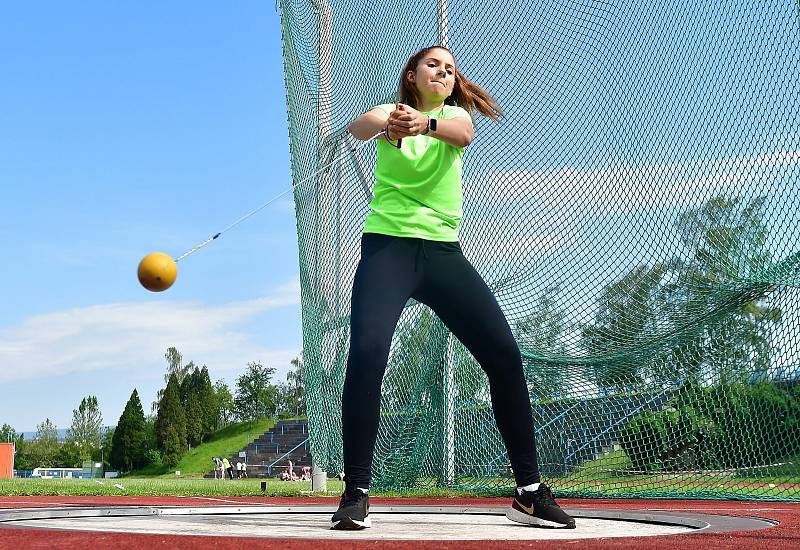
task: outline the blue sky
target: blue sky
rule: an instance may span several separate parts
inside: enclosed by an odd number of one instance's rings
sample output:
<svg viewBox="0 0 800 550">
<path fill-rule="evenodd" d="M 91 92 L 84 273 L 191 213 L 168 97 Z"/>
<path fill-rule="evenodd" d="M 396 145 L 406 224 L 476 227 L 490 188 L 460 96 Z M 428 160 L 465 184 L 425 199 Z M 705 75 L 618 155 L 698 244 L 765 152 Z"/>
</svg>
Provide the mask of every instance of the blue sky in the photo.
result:
<svg viewBox="0 0 800 550">
<path fill-rule="evenodd" d="M 297 238 L 290 194 L 180 263 L 177 283 L 164 294 L 152 294 L 138 286 L 136 264 L 147 252 L 162 251 L 176 257 L 291 185 L 279 17 L 273 2 L 243 1 L 224 6 L 214 2 L 86 2 L 64 4 L 59 2 L 13 3 L 4 6 L 0 39 L 0 190 L 0 232 L 5 266 L 0 271 L 0 422 L 30 432 L 47 417 L 64 429 L 83 396 L 97 395 L 106 424 L 115 424 L 134 387 L 147 408 L 163 383 L 165 348 L 175 345 L 187 360 L 208 365 L 212 380 L 225 379 L 231 387 L 250 360 L 278 368 L 276 379 L 283 381 L 291 359 L 301 351 Z"/>
</svg>

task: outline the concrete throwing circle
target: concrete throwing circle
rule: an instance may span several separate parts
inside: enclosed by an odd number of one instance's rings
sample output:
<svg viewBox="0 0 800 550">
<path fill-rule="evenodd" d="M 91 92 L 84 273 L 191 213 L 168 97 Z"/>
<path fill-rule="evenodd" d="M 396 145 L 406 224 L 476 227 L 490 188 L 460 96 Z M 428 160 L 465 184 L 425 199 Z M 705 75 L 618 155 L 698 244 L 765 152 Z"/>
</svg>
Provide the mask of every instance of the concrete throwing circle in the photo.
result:
<svg viewBox="0 0 800 550">
<path fill-rule="evenodd" d="M 197 507 L 147 506 L 28 509 L 0 510 L 0 526 L 26 528 L 154 534 L 317 539 L 412 540 L 549 540 L 647 536 L 762 529 L 774 526 L 775 522 L 766 519 L 691 513 L 593 509 L 564 509 L 576 519 L 576 529 L 558 529 L 529 526 L 512 522 L 505 517 L 506 507 L 424 506 L 375 506 L 370 509 L 373 527 L 362 531 L 332 531 L 329 521 L 335 507 L 312 505 L 288 506 L 261 505 L 257 506 L 219 506 Z"/>
</svg>

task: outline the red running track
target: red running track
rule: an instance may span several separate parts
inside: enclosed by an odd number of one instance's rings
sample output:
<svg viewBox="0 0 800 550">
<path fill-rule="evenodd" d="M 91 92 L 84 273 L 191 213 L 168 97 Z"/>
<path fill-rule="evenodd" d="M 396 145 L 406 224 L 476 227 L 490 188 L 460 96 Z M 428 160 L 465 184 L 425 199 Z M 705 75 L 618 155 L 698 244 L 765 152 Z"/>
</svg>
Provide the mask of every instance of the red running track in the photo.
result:
<svg viewBox="0 0 800 550">
<path fill-rule="evenodd" d="M 704 550 L 755 548 L 775 550 L 800 550 L 800 504 L 728 501 L 675 501 L 659 500 L 559 499 L 563 507 L 638 510 L 664 510 L 767 518 L 780 522 L 776 527 L 751 532 L 711 533 L 633 538 L 586 539 L 571 541 L 547 541 L 547 550 L 574 549 L 602 550 L 619 549 L 674 550 L 681 547 L 700 547 Z M 4 527 L 0 527 L 0 548 L 61 548 L 130 549 L 171 548 L 204 550 L 214 548 L 251 550 L 258 548 L 306 549 L 312 544 L 309 540 L 230 537 L 221 537 L 69 531 Z M 79 497 L 38 496 L 34 497 L 0 497 L 0 508 L 62 507 L 67 506 L 187 506 L 271 504 L 275 505 L 324 504 L 334 506 L 339 502 L 337 498 L 189 497 Z M 520 548 L 542 548 L 542 541 L 358 541 L 358 533 L 354 533 L 353 540 L 343 541 L 314 540 L 313 547 L 325 550 L 344 548 L 358 550 L 379 548 L 411 550 L 432 548 L 506 550 Z M 509 499 L 445 499 L 372 498 L 371 505 L 444 505 L 495 506 L 507 504 Z"/>
</svg>

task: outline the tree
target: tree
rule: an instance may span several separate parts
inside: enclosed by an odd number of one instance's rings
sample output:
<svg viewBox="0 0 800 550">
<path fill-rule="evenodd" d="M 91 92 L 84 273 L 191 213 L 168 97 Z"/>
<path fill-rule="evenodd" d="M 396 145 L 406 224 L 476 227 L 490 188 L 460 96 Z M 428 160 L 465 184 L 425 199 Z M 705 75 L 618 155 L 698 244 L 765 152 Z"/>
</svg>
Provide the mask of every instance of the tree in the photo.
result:
<svg viewBox="0 0 800 550">
<path fill-rule="evenodd" d="M 774 262 L 767 246 L 767 229 L 764 223 L 764 197 L 749 200 L 719 196 L 698 207 L 687 210 L 678 216 L 676 225 L 685 253 L 653 266 L 640 265 L 606 287 L 598 299 L 594 321 L 582 327 L 582 344 L 591 356 L 608 358 L 604 365 L 594 364 L 586 370 L 602 391 L 627 390 L 646 382 L 667 385 L 715 381 L 722 384 L 739 383 L 766 378 L 774 352 L 770 335 L 782 316 L 781 309 L 766 300 L 770 287 L 761 281 L 761 275 Z"/>
<path fill-rule="evenodd" d="M 187 376 L 194 366 L 193 361 L 184 366 L 182 363 L 183 358 L 181 353 L 174 347 L 170 347 L 165 354 L 165 358 L 167 361 L 167 371 L 164 377 L 165 384 L 168 383 L 170 376 L 175 375 L 179 384 L 183 383 L 183 379 Z M 152 404 L 152 412 L 156 412 L 160 401 L 163 395 L 164 389 L 160 389 L 157 395 L 157 399 Z"/>
<path fill-rule="evenodd" d="M 5 422 L 0 429 L 0 443 L 14 443 L 15 447 L 15 467 L 18 469 L 32 469 L 36 467 L 35 462 L 30 459 L 29 449 L 31 444 L 25 441 L 23 434 L 18 434 L 14 428 Z"/>
<path fill-rule="evenodd" d="M 211 383 L 207 367 L 203 365 L 202 369 L 195 367 L 184 378 L 180 385 L 180 394 L 187 418 L 187 437 L 190 444 L 195 445 L 202 443 L 205 437 L 213 431 L 215 426 L 216 409 L 214 389 Z M 194 365 L 190 361 L 189 365 Z"/>
<path fill-rule="evenodd" d="M 186 430 L 188 443 L 191 445 L 197 445 L 202 441 L 203 435 L 203 410 L 199 395 L 200 371 L 195 367 L 191 372 L 186 375 L 180 385 L 180 396 L 186 415 Z"/>
<path fill-rule="evenodd" d="M 144 462 L 144 458 L 146 438 L 146 423 L 140 399 L 137 390 L 134 389 L 115 428 L 112 439 L 110 463 L 113 467 L 129 471 L 142 466 Z"/>
<path fill-rule="evenodd" d="M 187 451 L 186 416 L 180 398 L 178 376 L 173 373 L 169 378 L 168 382 L 158 406 L 158 412 L 156 424 L 156 431 L 159 447 L 161 451 L 163 463 L 169 466 L 175 466 Z"/>
<path fill-rule="evenodd" d="M 83 449 L 75 442 L 70 442 L 66 441 L 58 446 L 54 460 L 54 467 L 71 468 L 81 467 L 84 460 L 86 458 L 83 453 Z"/>
<path fill-rule="evenodd" d="M 774 325 L 781 322 L 781 308 L 772 305 L 765 299 L 769 289 L 765 284 L 746 284 L 747 280 L 755 278 L 774 262 L 766 243 L 769 235 L 764 222 L 765 197 L 759 197 L 746 202 L 741 199 L 717 196 L 700 207 L 688 210 L 679 217 L 676 224 L 683 244 L 691 252 L 687 260 L 675 259 L 674 264 L 676 269 L 675 282 L 667 288 L 670 318 L 673 324 L 680 326 L 688 319 L 696 319 L 699 311 L 704 314 L 688 345 L 693 353 L 673 354 L 680 373 L 688 372 L 695 381 L 704 375 L 723 384 L 745 382 L 749 376 L 766 376 L 775 350 L 770 338 Z"/>
<path fill-rule="evenodd" d="M 0 429 L 0 442 L 5 443 L 16 443 L 20 438 L 21 440 L 21 435 L 18 435 L 14 428 L 5 422 Z"/>
<path fill-rule="evenodd" d="M 287 372 L 286 383 L 279 386 L 278 390 L 279 396 L 280 408 L 286 415 L 301 416 L 306 415 L 304 384 L 303 386 L 304 366 L 302 358 L 298 357 L 290 361 L 293 369 Z"/>
<path fill-rule="evenodd" d="M 157 415 L 153 414 L 145 416 L 145 444 L 144 444 L 146 451 L 154 451 L 158 452 L 159 446 L 157 432 Z"/>
<path fill-rule="evenodd" d="M 566 332 L 571 327 L 566 320 L 567 314 L 558 304 L 557 298 L 561 291 L 560 285 L 556 284 L 547 287 L 541 291 L 531 313 L 516 321 L 514 333 L 522 350 L 532 350 L 541 355 L 566 357 L 566 351 L 563 339 Z M 564 394 L 565 376 L 563 365 L 527 359 L 523 357 L 523 364 L 530 395 L 542 398 L 555 398 Z"/>
<path fill-rule="evenodd" d="M 258 362 L 250 362 L 245 373 L 237 379 L 237 392 L 234 401 L 236 413 L 240 420 L 251 422 L 263 417 L 275 416 L 276 411 L 276 387 L 270 383 L 272 377 L 275 371 L 274 367 L 266 367 Z"/>
<path fill-rule="evenodd" d="M 226 426 L 232 422 L 235 405 L 233 396 L 226 383 L 222 380 L 218 380 L 214 385 L 215 421 L 215 429 L 219 429 Z"/>
<path fill-rule="evenodd" d="M 21 436 L 20 436 L 15 445 L 15 467 L 19 470 L 31 470 L 39 466 L 39 461 L 37 456 L 35 453 L 35 442 L 27 441 Z"/>
<path fill-rule="evenodd" d="M 103 463 L 103 469 L 107 470 L 111 466 L 110 462 L 112 453 L 113 439 L 116 429 L 112 427 L 105 430 L 102 440 L 99 456 L 93 457 L 93 460 L 98 460 Z"/>
<path fill-rule="evenodd" d="M 197 380 L 197 392 L 202 411 L 201 410 L 202 426 L 201 441 L 216 429 L 217 407 L 215 391 L 210 379 L 208 368 L 204 365 L 200 371 Z"/>
<path fill-rule="evenodd" d="M 665 270 L 661 263 L 651 267 L 644 265 L 637 266 L 619 280 L 607 285 L 597 299 L 597 307 L 593 323 L 582 326 L 582 344 L 590 356 L 601 359 L 602 363 L 598 361 L 586 368 L 586 373 L 602 392 L 629 391 L 643 383 L 641 357 L 625 357 L 621 352 L 634 350 L 653 337 L 656 332 L 660 310 L 660 292 Z"/>
<path fill-rule="evenodd" d="M 66 434 L 65 443 L 76 447 L 80 461 L 91 460 L 94 450 L 101 448 L 102 438 L 102 417 L 96 397 L 91 395 L 83 398 L 78 408 L 74 410 L 72 423 Z"/>
<path fill-rule="evenodd" d="M 59 446 L 57 429 L 54 423 L 48 417 L 43 422 L 37 425 L 37 434 L 34 441 L 35 445 L 32 445 L 31 453 L 38 467 L 54 467 Z"/>
<path fill-rule="evenodd" d="M 401 410 L 409 406 L 424 406 L 431 401 L 432 386 L 430 376 L 431 361 L 438 362 L 444 354 L 446 346 L 446 330 L 429 308 L 420 306 L 404 313 L 405 318 L 398 325 L 395 338 L 396 342 L 389 357 L 385 376 L 382 385 L 383 402 L 392 410 Z"/>
</svg>

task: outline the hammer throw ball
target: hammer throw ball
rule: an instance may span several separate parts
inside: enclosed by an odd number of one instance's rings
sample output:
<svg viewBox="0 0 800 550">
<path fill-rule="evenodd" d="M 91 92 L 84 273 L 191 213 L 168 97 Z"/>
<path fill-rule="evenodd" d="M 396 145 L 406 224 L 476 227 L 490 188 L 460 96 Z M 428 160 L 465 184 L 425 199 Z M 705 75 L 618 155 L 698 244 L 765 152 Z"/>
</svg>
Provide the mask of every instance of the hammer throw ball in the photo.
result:
<svg viewBox="0 0 800 550">
<path fill-rule="evenodd" d="M 177 275 L 177 264 L 169 255 L 159 252 L 155 252 L 145 256 L 138 265 L 138 279 L 142 286 L 148 290 L 154 292 L 160 292 L 166 290 L 175 282 Z"/>
</svg>

